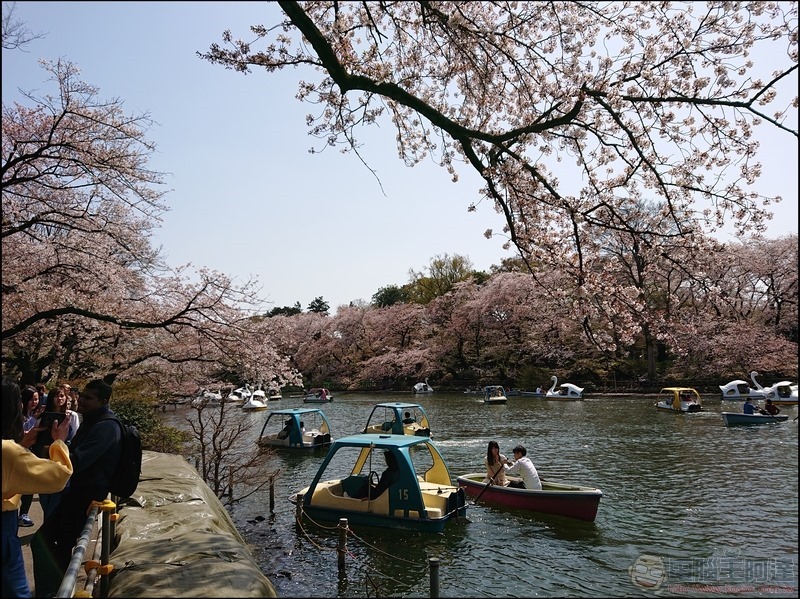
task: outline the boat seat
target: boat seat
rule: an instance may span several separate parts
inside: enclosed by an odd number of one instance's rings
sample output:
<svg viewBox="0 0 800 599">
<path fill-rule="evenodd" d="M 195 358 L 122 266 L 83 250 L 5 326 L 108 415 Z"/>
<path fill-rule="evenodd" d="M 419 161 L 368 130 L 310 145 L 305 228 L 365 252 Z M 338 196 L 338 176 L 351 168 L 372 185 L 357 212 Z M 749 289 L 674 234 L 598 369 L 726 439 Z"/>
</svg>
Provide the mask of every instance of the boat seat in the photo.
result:
<svg viewBox="0 0 800 599">
<path fill-rule="evenodd" d="M 382 493 L 379 497 L 370 501 L 362 500 L 358 498 L 346 497 L 342 495 L 342 486 L 340 482 L 331 484 L 325 483 L 319 483 L 314 494 L 313 504 L 323 507 L 354 511 L 367 512 L 371 512 L 379 514 L 389 514 L 389 492 Z"/>
<path fill-rule="evenodd" d="M 341 481 L 341 487 L 344 493 L 352 497 L 362 488 L 367 479 L 367 475 L 360 474 L 358 475 L 351 475 Z"/>
</svg>

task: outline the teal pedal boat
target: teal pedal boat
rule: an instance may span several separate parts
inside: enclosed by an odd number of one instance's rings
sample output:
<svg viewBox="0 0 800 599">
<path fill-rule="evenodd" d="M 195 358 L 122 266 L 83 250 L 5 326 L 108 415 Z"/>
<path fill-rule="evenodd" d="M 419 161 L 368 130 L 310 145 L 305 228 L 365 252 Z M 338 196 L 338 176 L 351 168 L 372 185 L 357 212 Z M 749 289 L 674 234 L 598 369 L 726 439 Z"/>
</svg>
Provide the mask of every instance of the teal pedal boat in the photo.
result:
<svg viewBox="0 0 800 599">
<path fill-rule="evenodd" d="M 422 406 L 415 403 L 387 402 L 376 404 L 373 409 L 362 432 L 368 434 L 390 434 L 420 436 L 431 436 L 430 424 L 426 413 Z"/>
<path fill-rule="evenodd" d="M 430 438 L 423 436 L 380 434 L 358 434 L 335 440 L 311 484 L 298 492 L 291 498 L 302 509 L 302 513 L 313 521 L 338 522 L 345 517 L 349 524 L 433 532 L 442 532 L 447 521 L 467 516 L 465 491 L 452 483 L 449 469 L 442 455 Z"/>
</svg>

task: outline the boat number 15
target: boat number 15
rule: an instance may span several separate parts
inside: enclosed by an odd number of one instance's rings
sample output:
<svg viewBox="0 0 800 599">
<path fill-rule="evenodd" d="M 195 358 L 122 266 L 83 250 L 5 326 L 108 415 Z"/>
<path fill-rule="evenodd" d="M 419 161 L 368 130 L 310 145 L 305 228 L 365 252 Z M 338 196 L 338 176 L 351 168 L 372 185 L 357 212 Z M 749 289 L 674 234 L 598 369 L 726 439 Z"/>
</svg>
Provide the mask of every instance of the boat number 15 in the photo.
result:
<svg viewBox="0 0 800 599">
<path fill-rule="evenodd" d="M 396 491 L 398 491 L 398 495 L 400 500 L 407 501 L 408 499 L 408 489 L 406 488 L 400 488 Z"/>
</svg>

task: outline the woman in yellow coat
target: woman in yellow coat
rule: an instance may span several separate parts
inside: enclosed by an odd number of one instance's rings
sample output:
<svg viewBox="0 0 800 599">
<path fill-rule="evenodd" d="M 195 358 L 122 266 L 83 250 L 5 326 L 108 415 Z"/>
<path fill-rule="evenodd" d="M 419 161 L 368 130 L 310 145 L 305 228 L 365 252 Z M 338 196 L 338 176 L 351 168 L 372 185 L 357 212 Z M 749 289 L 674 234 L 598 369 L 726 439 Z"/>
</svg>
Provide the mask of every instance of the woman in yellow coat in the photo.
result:
<svg viewBox="0 0 800 599">
<path fill-rule="evenodd" d="M 68 448 L 65 443 L 69 430 L 69 415 L 61 422 L 53 422 L 51 433 L 54 440 L 49 449 L 49 459 L 41 459 L 28 450 L 35 442 L 41 427 L 35 427 L 23 435 L 23 422 L 20 387 L 13 381 L 4 377 L 2 385 L 2 433 L 2 596 L 27 598 L 31 596 L 26 574 L 18 531 L 18 510 L 22 494 L 53 493 L 63 490 L 73 471 Z"/>
</svg>

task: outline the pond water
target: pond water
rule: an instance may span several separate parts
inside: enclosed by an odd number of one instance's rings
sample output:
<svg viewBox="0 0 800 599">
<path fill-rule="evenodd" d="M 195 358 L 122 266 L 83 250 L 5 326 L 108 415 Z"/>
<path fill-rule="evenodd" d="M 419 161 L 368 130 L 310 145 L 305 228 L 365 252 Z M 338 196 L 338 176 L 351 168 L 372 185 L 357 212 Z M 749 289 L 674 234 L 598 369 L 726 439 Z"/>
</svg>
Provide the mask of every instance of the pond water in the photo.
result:
<svg viewBox="0 0 800 599">
<path fill-rule="evenodd" d="M 281 452 L 270 459 L 269 470 L 281 469 L 275 484 L 275 512 L 270 512 L 267 488 L 231 508 L 232 517 L 280 597 L 430 597 L 429 557 L 439 559 L 439 594 L 444 597 L 513 597 L 734 596 L 797 596 L 798 514 L 798 407 L 782 406 L 791 419 L 781 424 L 725 428 L 720 411 L 740 411 L 741 403 L 704 398 L 704 413 L 674 414 L 655 409 L 653 397 L 596 397 L 577 402 L 510 396 L 506 405 L 484 405 L 479 396 L 460 394 L 336 394 L 333 402 L 321 405 L 304 404 L 299 397 L 270 402 L 270 408 L 321 407 L 329 419 L 334 439 L 361 431 L 376 402 L 404 401 L 422 404 L 429 416 L 433 438 L 448 463 L 454 483 L 456 475 L 481 470 L 488 440 L 498 440 L 502 452 L 510 456 L 513 445 L 525 445 L 542 478 L 600 488 L 604 494 L 594 523 L 478 505 L 469 507 L 466 522 L 449 522 L 444 533 L 436 534 L 351 526 L 344 571 L 339 573 L 336 550 L 338 535 L 335 525 L 320 525 L 305 519 L 299 527 L 288 495 L 311 483 L 324 454 Z M 243 413 L 242 417 L 253 422 L 252 437 L 241 442 L 254 443 L 267 412 Z M 164 417 L 179 427 L 190 411 L 182 407 Z"/>
</svg>

